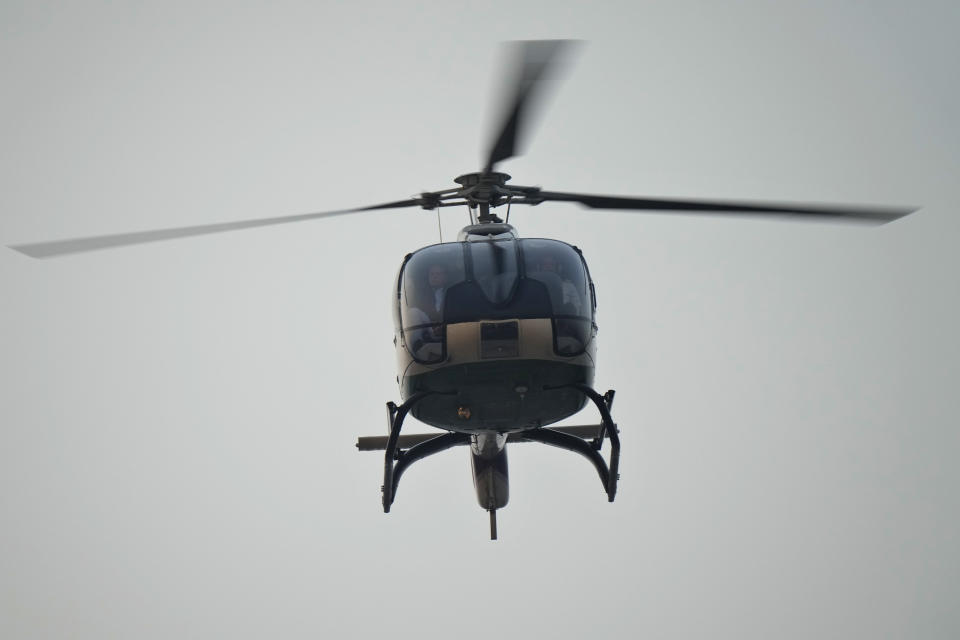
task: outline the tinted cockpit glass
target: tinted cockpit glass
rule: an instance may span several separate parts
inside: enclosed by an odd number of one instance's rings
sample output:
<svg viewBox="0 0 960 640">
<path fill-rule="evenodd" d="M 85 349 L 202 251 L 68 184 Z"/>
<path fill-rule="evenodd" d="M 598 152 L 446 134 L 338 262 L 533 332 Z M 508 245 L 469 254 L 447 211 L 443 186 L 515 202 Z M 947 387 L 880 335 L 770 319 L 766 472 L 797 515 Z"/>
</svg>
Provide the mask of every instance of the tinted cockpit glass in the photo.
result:
<svg viewBox="0 0 960 640">
<path fill-rule="evenodd" d="M 415 253 L 404 267 L 401 301 L 402 322 L 404 327 L 411 327 L 444 322 L 443 313 L 446 292 L 452 286 L 465 280 L 463 249 L 461 243 L 450 243 L 425 248 Z"/>
<path fill-rule="evenodd" d="M 442 361 L 445 353 L 445 340 L 444 315 L 445 301 L 449 288 L 464 281 L 464 267 L 463 248 L 458 242 L 425 248 L 415 253 L 404 267 L 402 285 L 400 292 L 400 311 L 405 344 L 412 355 L 421 362 L 433 363 Z"/>
<path fill-rule="evenodd" d="M 539 318 L 552 318 L 554 330 L 554 349 L 559 355 L 571 356 L 582 353 L 592 336 L 593 308 L 589 280 L 584 262 L 578 251 L 566 243 L 545 239 L 511 239 L 448 243 L 426 247 L 412 254 L 403 267 L 399 287 L 399 317 L 404 343 L 415 359 L 424 363 L 440 363 L 446 356 L 446 325 L 458 323 Z"/>
<path fill-rule="evenodd" d="M 522 245 L 526 278 L 540 282 L 546 287 L 549 293 L 554 317 L 561 316 L 587 318 L 591 318 L 592 312 L 587 278 L 580 255 L 569 245 L 557 241 L 541 239 L 523 239 Z"/>
<path fill-rule="evenodd" d="M 516 246 L 516 240 L 474 242 L 469 244 L 470 254 L 474 279 L 490 302 L 496 305 L 500 305 L 509 300 L 516 288 L 518 277 L 518 270 Z"/>
</svg>

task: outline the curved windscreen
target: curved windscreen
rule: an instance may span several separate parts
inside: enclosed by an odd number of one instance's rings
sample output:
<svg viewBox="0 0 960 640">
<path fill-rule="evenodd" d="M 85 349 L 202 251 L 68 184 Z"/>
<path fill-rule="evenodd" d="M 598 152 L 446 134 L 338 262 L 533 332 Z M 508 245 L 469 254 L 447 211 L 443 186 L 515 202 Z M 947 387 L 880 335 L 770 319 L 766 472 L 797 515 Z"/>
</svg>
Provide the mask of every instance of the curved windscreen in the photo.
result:
<svg viewBox="0 0 960 640">
<path fill-rule="evenodd" d="M 403 285 L 401 291 L 401 310 L 403 326 L 411 326 L 444 322 L 444 309 L 447 290 L 465 280 L 465 265 L 463 244 L 459 243 L 449 243 L 425 248 L 413 254 L 405 266 L 403 272 Z"/>
<path fill-rule="evenodd" d="M 425 248 L 413 254 L 403 268 L 402 284 L 400 292 L 400 311 L 405 343 L 413 356 L 423 362 L 439 362 L 444 358 L 445 344 L 444 315 L 447 293 L 451 287 L 465 280 L 464 250 L 460 243 L 449 243 Z"/>
<path fill-rule="evenodd" d="M 508 301 L 514 292 L 518 279 L 518 266 L 516 240 L 502 240 L 498 241 L 474 242 L 468 244 L 471 261 L 473 279 L 481 289 L 488 301 L 495 305 L 499 305 Z"/>
<path fill-rule="evenodd" d="M 583 351 L 592 334 L 592 306 L 588 276 L 581 255 L 572 247 L 562 242 L 544 239 L 500 240 L 449 243 L 426 247 L 412 254 L 404 266 L 399 285 L 400 317 L 405 344 L 416 360 L 428 363 L 441 362 L 445 357 L 445 326 L 452 323 L 525 318 L 552 318 L 554 323 L 555 349 L 560 355 L 574 355 Z"/>
<path fill-rule="evenodd" d="M 551 302 L 553 316 L 574 316 L 588 319 L 593 316 L 587 277 L 581 256 L 570 246 L 557 241 L 541 239 L 526 239 L 521 241 L 522 245 L 526 278 L 539 282 L 546 286 Z"/>
</svg>

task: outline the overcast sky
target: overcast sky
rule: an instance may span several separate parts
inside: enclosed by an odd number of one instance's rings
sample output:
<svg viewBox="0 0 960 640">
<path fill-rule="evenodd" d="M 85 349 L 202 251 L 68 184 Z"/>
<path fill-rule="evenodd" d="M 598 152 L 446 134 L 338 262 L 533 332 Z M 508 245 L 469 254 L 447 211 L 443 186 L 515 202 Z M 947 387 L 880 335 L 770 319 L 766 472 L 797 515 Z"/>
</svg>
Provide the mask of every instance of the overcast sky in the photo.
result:
<svg viewBox="0 0 960 640">
<path fill-rule="evenodd" d="M 597 388 L 618 390 L 614 412 L 624 444 L 618 500 L 609 505 L 592 467 L 577 455 L 533 444 L 510 447 L 511 503 L 500 515 L 500 541 L 488 542 L 487 517 L 475 502 L 467 452 L 460 448 L 420 463 L 405 475 L 390 515 L 381 511 L 382 455 L 355 451 L 355 437 L 385 433 L 385 401 L 397 400 L 389 291 L 404 254 L 438 240 L 436 215 L 418 210 L 381 212 L 37 261 L 3 248 L 0 260 L 0 633 L 3 638 L 367 637 L 388 634 L 447 637 L 858 638 L 954 638 L 960 635 L 960 508 L 958 223 L 960 159 L 959 9 L 955 2 L 493 2 L 489 3 L 4 2 L 0 6 L 0 245 L 335 209 L 401 199 L 480 168 L 504 39 L 569 37 L 587 40 L 533 132 L 527 155 L 501 165 L 518 183 L 591 193 L 922 205 L 920 213 L 882 227 L 593 212 L 560 202 L 514 212 L 511 220 L 525 237 L 556 237 L 582 247 L 597 285 L 600 332 Z M 466 222 L 465 212 L 447 209 L 441 218 L 447 240 Z M 596 419 L 588 409 L 574 423 Z"/>
</svg>

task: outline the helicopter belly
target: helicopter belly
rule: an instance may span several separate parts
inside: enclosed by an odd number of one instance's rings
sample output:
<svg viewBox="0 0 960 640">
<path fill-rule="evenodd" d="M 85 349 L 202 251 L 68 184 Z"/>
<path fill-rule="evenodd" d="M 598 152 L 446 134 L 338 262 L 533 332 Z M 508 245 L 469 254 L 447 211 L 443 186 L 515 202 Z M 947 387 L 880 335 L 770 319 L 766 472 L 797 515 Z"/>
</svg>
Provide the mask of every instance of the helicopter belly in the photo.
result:
<svg viewBox="0 0 960 640">
<path fill-rule="evenodd" d="M 555 354 L 553 328 L 550 319 L 522 319 L 496 322 L 467 322 L 448 325 L 446 329 L 446 359 L 441 363 L 433 365 L 418 364 L 405 350 L 399 350 L 401 370 L 401 394 L 404 399 L 421 392 L 437 392 L 421 400 L 411 412 L 418 420 L 443 429 L 471 433 L 489 431 L 510 432 L 554 423 L 579 411 L 587 401 L 581 392 L 564 386 L 575 383 L 591 385 L 593 381 L 595 344 L 592 339 L 584 352 L 572 358 Z"/>
</svg>

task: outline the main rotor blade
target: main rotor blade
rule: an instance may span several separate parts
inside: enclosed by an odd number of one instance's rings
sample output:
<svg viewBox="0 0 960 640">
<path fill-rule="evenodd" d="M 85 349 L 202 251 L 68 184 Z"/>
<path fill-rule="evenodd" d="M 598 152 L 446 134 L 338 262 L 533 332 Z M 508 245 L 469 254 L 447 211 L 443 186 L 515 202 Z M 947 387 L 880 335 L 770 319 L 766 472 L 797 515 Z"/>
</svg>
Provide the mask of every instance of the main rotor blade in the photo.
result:
<svg viewBox="0 0 960 640">
<path fill-rule="evenodd" d="M 920 208 L 904 207 L 824 204 L 806 203 L 732 201 L 712 200 L 645 198 L 538 191 L 534 191 L 528 197 L 528 201 L 535 204 L 544 201 L 561 201 L 576 202 L 590 208 L 644 211 L 660 211 L 758 216 L 807 216 L 817 218 L 883 224 L 904 217 Z"/>
<path fill-rule="evenodd" d="M 562 51 L 570 49 L 577 41 L 569 40 L 537 40 L 511 43 L 515 50 L 515 85 L 503 109 L 503 120 L 491 147 L 485 167 L 484 173 L 491 172 L 495 164 L 518 154 L 529 108 L 543 89 L 549 76 L 549 71 L 556 67 Z"/>
<path fill-rule="evenodd" d="M 136 232 L 115 234 L 15 245 L 8 247 L 33 258 L 46 258 L 110 248 L 188 237 L 266 226 L 290 223 L 374 210 L 420 206 L 421 202 L 419 198 L 410 199 L 358 208 L 334 211 L 300 214 L 263 219 L 259 219 Z"/>
</svg>

